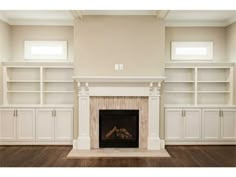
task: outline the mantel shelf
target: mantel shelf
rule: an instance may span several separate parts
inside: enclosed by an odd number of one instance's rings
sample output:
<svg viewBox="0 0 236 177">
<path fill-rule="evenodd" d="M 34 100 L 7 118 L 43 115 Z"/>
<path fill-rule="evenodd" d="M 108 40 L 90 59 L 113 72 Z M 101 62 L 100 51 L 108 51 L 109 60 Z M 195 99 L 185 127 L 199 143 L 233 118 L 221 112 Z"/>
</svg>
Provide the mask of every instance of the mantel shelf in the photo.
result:
<svg viewBox="0 0 236 177">
<path fill-rule="evenodd" d="M 142 83 L 159 82 L 161 82 L 166 79 L 162 76 L 158 77 L 141 77 L 137 76 L 123 77 L 114 76 L 110 77 L 102 76 L 73 76 L 73 79 L 79 82 L 108 82 L 112 83 L 117 82 L 125 82 Z"/>
</svg>

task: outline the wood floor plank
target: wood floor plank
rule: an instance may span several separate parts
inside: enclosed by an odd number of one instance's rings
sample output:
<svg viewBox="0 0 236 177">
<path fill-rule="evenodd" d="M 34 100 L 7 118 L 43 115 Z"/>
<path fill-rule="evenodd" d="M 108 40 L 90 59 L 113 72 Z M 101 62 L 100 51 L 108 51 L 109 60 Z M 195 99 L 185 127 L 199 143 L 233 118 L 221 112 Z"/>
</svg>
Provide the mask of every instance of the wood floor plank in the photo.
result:
<svg viewBox="0 0 236 177">
<path fill-rule="evenodd" d="M 66 159 L 67 154 L 71 151 L 72 147 L 70 146 L 0 146 L 0 167 L 236 167 L 236 146 L 166 146 L 166 150 L 168 151 L 171 156 L 170 158 L 139 158 L 135 157 L 129 158 L 97 158 L 75 159 Z"/>
</svg>

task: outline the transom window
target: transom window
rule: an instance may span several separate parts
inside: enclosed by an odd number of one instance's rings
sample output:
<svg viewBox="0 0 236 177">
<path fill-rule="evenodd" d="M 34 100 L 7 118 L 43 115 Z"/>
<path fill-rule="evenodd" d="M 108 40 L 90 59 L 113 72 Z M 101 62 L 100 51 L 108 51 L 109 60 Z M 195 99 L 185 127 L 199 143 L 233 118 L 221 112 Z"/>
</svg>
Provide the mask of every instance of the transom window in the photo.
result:
<svg viewBox="0 0 236 177">
<path fill-rule="evenodd" d="M 213 58 L 213 42 L 172 42 L 171 45 L 171 59 L 174 60 L 212 60 Z"/>
<path fill-rule="evenodd" d="M 67 60 L 67 42 L 65 41 L 25 41 L 24 44 L 24 58 L 27 60 Z"/>
</svg>

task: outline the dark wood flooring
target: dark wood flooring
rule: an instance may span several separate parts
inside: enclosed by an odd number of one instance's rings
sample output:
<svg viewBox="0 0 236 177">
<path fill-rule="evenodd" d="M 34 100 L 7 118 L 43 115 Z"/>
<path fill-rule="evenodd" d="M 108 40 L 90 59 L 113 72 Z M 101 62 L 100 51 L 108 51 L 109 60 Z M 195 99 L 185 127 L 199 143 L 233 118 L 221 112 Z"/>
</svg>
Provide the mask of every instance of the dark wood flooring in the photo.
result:
<svg viewBox="0 0 236 177">
<path fill-rule="evenodd" d="M 236 167 L 236 146 L 166 146 L 167 151 L 170 153 L 171 157 L 169 158 L 101 158 L 81 159 L 71 160 L 66 158 L 72 147 L 70 146 L 0 146 L 0 166 L 3 167 Z"/>
</svg>

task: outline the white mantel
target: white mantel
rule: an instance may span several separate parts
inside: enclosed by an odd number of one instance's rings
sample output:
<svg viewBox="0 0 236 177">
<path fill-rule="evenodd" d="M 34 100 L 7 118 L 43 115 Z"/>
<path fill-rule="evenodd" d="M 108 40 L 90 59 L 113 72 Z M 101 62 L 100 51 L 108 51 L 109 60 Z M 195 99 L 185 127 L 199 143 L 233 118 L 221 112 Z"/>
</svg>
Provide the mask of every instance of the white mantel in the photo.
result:
<svg viewBox="0 0 236 177">
<path fill-rule="evenodd" d="M 160 131 L 159 122 L 159 112 L 160 92 L 161 84 L 165 77 L 115 77 L 93 76 L 74 76 L 73 79 L 77 81 L 78 85 L 78 118 L 79 116 L 78 125 L 78 138 L 76 143 L 74 143 L 74 148 L 82 150 L 86 150 L 91 149 L 90 142 L 90 96 L 145 96 L 149 98 L 148 125 L 148 150 L 159 150 L 161 147 L 161 143 L 159 135 L 159 129 Z"/>
</svg>

